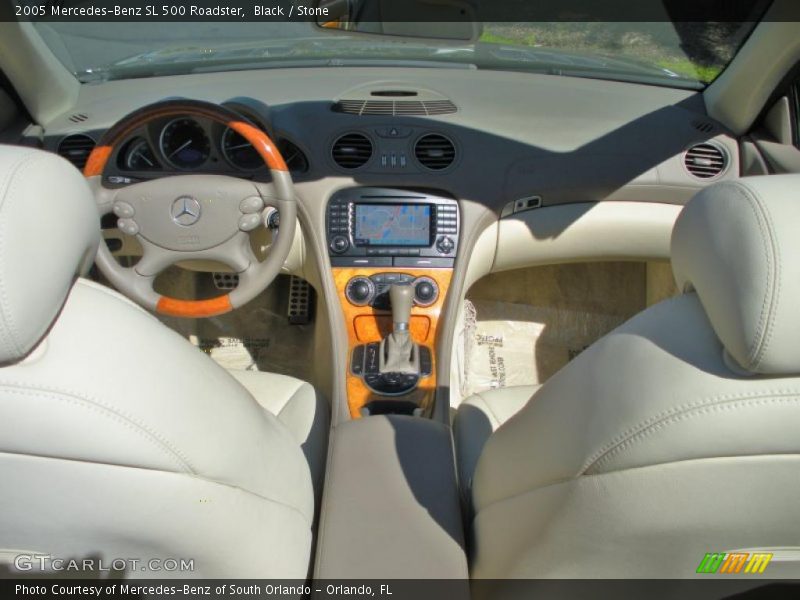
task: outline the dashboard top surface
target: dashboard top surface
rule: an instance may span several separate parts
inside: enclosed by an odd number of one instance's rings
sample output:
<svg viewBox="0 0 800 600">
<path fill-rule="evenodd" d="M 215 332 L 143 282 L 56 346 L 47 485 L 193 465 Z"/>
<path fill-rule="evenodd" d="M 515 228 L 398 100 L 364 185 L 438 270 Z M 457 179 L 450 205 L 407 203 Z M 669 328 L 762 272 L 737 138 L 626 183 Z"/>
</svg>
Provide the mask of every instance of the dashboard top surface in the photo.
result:
<svg viewBox="0 0 800 600">
<path fill-rule="evenodd" d="M 710 142 L 720 148 L 728 164 L 718 179 L 738 176 L 737 141 L 706 115 L 701 95 L 692 91 L 628 83 L 561 76 L 455 69 L 413 68 L 305 68 L 194 74 L 83 85 L 76 106 L 45 125 L 45 146 L 55 150 L 68 134 L 85 133 L 95 139 L 124 115 L 150 103 L 169 98 L 184 97 L 228 104 L 266 128 L 274 138 L 289 140 L 307 158 L 306 170 L 294 174 L 297 182 L 344 178 L 356 185 L 412 186 L 434 188 L 483 205 L 499 214 L 508 203 L 524 197 L 539 196 L 543 205 L 616 199 L 682 203 L 709 181 L 690 175 L 683 162 L 686 150 L 696 144 Z M 423 101 L 451 101 L 455 111 L 436 115 Z M 362 152 L 366 161 L 346 161 Z M 221 144 L 212 135 L 214 154 Z"/>
</svg>

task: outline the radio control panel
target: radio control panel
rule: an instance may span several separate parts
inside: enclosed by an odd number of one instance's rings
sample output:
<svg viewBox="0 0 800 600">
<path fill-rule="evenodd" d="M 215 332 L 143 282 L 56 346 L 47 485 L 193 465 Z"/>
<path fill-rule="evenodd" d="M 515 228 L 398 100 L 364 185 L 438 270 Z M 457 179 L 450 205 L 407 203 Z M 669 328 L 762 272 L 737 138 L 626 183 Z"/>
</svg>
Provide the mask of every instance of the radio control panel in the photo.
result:
<svg viewBox="0 0 800 600">
<path fill-rule="evenodd" d="M 422 191 L 402 189 L 376 188 L 350 188 L 336 193 L 329 202 L 326 217 L 327 241 L 332 267 L 374 267 L 445 268 L 453 266 L 457 253 L 460 223 L 459 206 L 455 199 Z"/>
</svg>

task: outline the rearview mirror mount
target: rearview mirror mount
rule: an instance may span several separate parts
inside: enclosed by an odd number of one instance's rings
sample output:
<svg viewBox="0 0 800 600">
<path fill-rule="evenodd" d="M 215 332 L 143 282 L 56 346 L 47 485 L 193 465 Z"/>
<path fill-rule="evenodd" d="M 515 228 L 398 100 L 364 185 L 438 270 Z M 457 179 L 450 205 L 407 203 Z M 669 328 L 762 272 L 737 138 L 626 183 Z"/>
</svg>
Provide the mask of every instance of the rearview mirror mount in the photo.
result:
<svg viewBox="0 0 800 600">
<path fill-rule="evenodd" d="M 394 0 L 317 0 L 315 13 L 317 27 L 332 32 L 381 36 L 390 36 L 396 38 L 435 40 L 469 43 L 477 41 L 481 34 L 481 26 L 475 19 L 475 8 L 471 0 L 405 0 L 401 2 Z"/>
</svg>

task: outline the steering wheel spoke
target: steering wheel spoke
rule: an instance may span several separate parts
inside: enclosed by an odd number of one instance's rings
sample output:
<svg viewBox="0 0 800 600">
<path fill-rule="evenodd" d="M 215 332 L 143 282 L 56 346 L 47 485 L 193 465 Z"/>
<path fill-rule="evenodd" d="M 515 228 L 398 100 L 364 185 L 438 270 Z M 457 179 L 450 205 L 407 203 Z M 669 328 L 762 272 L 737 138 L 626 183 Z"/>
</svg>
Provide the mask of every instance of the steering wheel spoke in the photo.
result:
<svg viewBox="0 0 800 600">
<path fill-rule="evenodd" d="M 94 195 L 100 216 L 107 214 L 112 212 L 114 203 L 116 199 L 118 190 L 104 187 L 102 183 L 102 176 L 93 176 L 87 178 L 87 182 Z"/>
<path fill-rule="evenodd" d="M 144 249 L 140 261 L 132 268 L 124 268 L 115 260 L 106 246 L 101 244 L 97 260 L 98 267 L 118 289 L 147 308 L 169 315 L 194 318 L 221 314 L 249 302 L 275 279 L 290 251 L 296 222 L 296 207 L 291 178 L 281 155 L 267 135 L 228 109 L 210 103 L 184 100 L 162 102 L 140 110 L 124 118 L 104 135 L 90 156 L 84 173 L 94 192 L 101 216 L 113 211 L 118 217 L 121 231 L 138 239 Z M 217 122 L 238 132 L 254 147 L 272 174 L 272 184 L 261 184 L 243 179 L 213 175 L 187 175 L 168 177 L 130 185 L 116 190 L 103 187 L 102 176 L 106 165 L 116 149 L 132 134 L 151 120 L 184 114 Z M 159 273 L 173 264 L 194 260 L 222 262 L 240 275 L 240 284 L 231 294 L 208 300 L 189 301 L 159 296 L 153 289 L 153 282 Z M 277 208 L 282 222 L 281 235 L 275 237 L 266 260 L 259 262 L 251 248 L 249 232 L 263 226 L 266 207 Z"/>
</svg>

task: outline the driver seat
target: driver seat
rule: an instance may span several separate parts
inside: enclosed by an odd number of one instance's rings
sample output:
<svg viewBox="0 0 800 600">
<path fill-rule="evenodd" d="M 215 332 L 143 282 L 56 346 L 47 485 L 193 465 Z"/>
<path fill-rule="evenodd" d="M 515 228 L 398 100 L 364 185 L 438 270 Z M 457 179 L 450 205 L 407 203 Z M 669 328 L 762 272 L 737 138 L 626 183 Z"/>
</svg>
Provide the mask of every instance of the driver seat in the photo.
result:
<svg viewBox="0 0 800 600">
<path fill-rule="evenodd" d="M 314 482 L 320 486 L 327 444 L 328 408 L 309 384 L 287 377 L 265 373 L 239 373 L 236 378 L 133 302 L 100 285 L 78 278 L 92 263 L 100 238 L 97 210 L 86 181 L 74 167 L 56 155 L 32 149 L 0 146 L 0 480 L 4 481 L 0 517 L 0 560 L 12 561 L 20 554 L 48 555 L 60 559 L 102 559 L 107 565 L 114 559 L 137 557 L 143 562 L 114 566 L 124 577 L 305 578 L 308 572 L 315 510 Z M 164 562 L 151 564 L 157 571 L 142 571 L 150 559 L 191 561 L 191 570 L 164 570 Z"/>
</svg>

